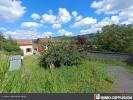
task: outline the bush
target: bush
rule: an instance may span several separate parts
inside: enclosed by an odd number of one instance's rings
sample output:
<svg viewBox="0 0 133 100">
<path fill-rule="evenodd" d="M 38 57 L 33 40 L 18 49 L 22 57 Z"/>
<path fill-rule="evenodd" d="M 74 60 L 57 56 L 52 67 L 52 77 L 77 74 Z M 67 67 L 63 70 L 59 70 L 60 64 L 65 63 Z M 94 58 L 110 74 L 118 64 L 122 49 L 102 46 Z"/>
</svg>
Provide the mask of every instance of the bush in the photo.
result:
<svg viewBox="0 0 133 100">
<path fill-rule="evenodd" d="M 14 40 L 3 40 L 1 41 L 0 42 L 0 50 L 5 52 L 5 54 L 10 54 L 15 55 L 13 54 L 17 55 L 15 54 L 21 54 L 21 50 Z"/>
<path fill-rule="evenodd" d="M 70 66 L 80 64 L 84 61 L 82 60 L 85 59 L 85 54 L 83 52 L 79 52 L 75 43 L 68 42 L 64 42 L 64 43 L 57 44 L 55 45 L 51 45 L 48 49 L 48 51 L 43 53 L 43 54 L 40 58 L 40 65 L 45 68 L 53 66 L 56 67 L 60 67 L 62 65 L 66 66 Z"/>
</svg>

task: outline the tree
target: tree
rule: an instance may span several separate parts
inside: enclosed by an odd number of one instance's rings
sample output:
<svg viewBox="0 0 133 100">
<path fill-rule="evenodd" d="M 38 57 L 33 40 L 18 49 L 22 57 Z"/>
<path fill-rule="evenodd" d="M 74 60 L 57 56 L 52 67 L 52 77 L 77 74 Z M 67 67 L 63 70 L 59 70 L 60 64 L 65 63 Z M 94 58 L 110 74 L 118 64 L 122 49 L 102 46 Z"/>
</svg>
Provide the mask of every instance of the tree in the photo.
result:
<svg viewBox="0 0 133 100">
<path fill-rule="evenodd" d="M 85 51 L 89 49 L 88 48 L 87 39 L 84 37 L 78 36 L 76 39 L 77 45 L 79 50 L 80 49 L 81 51 Z"/>
<path fill-rule="evenodd" d="M 57 67 L 61 67 L 62 65 L 67 66 L 77 65 L 82 63 L 85 58 L 86 57 L 84 52 L 80 52 L 77 48 L 77 45 L 72 42 L 74 41 L 68 41 L 66 42 L 61 42 L 58 44 L 49 46 L 48 50 L 44 52 L 40 58 L 40 62 L 39 62 L 41 66 L 41 67 L 48 68 L 52 66 Z"/>
<path fill-rule="evenodd" d="M 97 50 L 110 51 L 114 52 L 118 52 L 133 53 L 133 30 L 132 25 L 116 25 L 112 24 L 114 25 L 110 25 L 103 27 L 101 32 L 98 32 L 96 36 L 93 40 L 93 45 L 96 45 L 97 46 Z"/>
</svg>

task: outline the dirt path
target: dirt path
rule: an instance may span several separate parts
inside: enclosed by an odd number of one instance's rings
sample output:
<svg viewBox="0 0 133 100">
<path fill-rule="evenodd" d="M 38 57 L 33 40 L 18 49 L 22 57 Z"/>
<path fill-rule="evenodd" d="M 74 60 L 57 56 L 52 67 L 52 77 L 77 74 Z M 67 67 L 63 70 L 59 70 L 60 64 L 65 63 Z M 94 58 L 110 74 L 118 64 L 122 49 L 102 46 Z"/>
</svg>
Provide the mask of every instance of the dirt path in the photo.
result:
<svg viewBox="0 0 133 100">
<path fill-rule="evenodd" d="M 112 66 L 114 67 L 109 67 L 108 70 L 109 74 L 114 77 L 115 81 L 114 80 L 113 86 L 116 91 L 120 93 L 125 93 L 123 92 L 128 93 L 133 93 L 133 73 L 131 73 L 128 71 L 129 70 L 123 67 L 117 66 Z"/>
</svg>

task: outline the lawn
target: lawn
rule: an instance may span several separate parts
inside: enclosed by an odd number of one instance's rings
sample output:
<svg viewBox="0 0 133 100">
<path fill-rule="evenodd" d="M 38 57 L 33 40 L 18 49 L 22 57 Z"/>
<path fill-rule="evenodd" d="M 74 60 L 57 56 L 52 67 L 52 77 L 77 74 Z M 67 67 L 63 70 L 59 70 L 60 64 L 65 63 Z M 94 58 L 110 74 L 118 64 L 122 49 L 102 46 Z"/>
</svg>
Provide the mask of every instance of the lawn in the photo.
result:
<svg viewBox="0 0 133 100">
<path fill-rule="evenodd" d="M 36 56 L 28 56 L 24 58 L 24 63 L 20 70 L 11 72 L 5 72 L 3 76 L 3 74 L 0 74 L 1 79 L 0 86 L 0 92 L 9 93 L 77 93 L 104 92 L 112 92 L 112 78 L 109 76 L 108 75 L 105 66 L 106 65 L 99 62 L 91 61 L 86 61 L 85 64 L 84 64 L 77 66 L 70 66 L 72 67 L 62 66 L 61 68 L 49 69 L 40 68 L 40 67 L 38 64 L 38 57 Z M 7 58 L 5 57 L 4 56 L 2 61 L 0 62 L 5 61 L 4 58 Z M 1 68 L 5 66 L 5 65 L 0 64 L 2 65 Z M 1 70 L 0 70 L 1 72 L 3 71 Z"/>
</svg>

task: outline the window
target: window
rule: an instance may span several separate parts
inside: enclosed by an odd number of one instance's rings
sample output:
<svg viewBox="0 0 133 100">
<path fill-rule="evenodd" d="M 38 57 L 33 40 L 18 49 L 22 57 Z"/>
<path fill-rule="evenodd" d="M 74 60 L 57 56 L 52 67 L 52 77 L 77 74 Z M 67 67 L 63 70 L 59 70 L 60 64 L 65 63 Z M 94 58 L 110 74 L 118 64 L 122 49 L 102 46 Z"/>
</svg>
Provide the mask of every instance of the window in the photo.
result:
<svg viewBox="0 0 133 100">
<path fill-rule="evenodd" d="M 26 51 L 27 52 L 31 52 L 31 48 L 27 48 Z"/>
</svg>

